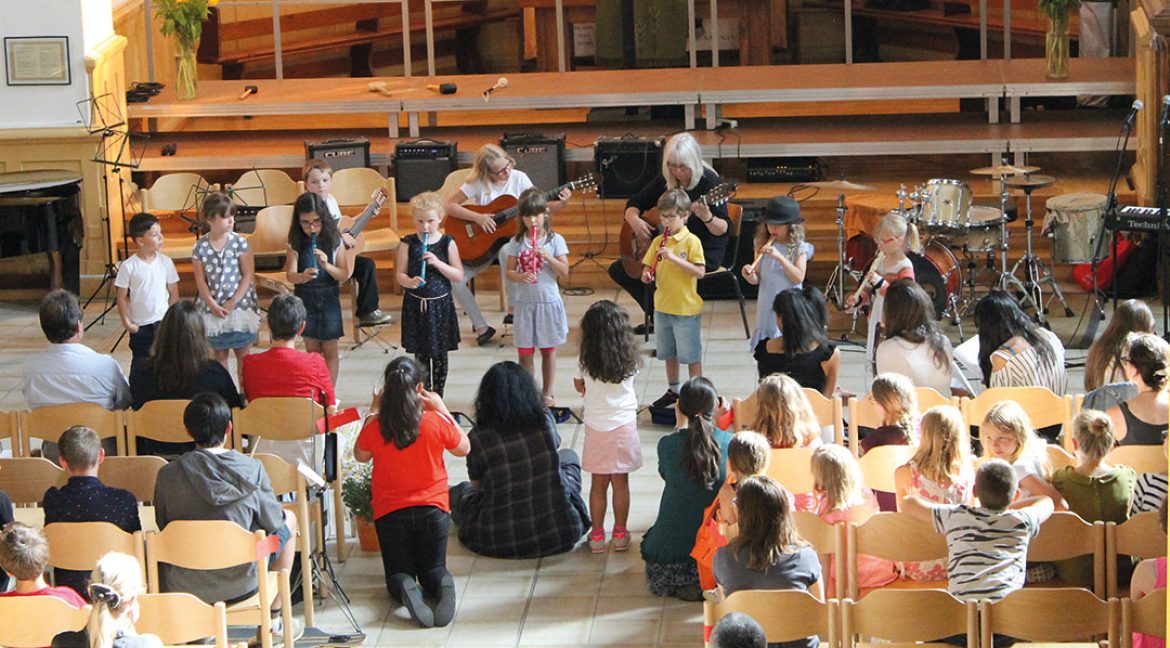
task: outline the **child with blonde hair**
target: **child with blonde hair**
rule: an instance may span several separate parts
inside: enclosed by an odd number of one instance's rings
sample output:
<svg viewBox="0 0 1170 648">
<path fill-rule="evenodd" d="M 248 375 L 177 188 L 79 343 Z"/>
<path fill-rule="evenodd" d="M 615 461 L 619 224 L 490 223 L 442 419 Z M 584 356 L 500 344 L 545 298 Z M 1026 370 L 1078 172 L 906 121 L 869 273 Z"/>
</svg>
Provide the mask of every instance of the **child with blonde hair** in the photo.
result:
<svg viewBox="0 0 1170 648">
<path fill-rule="evenodd" d="M 1089 522 L 1101 521 L 1120 524 L 1129 518 L 1137 475 L 1133 468 L 1123 465 L 1110 465 L 1105 458 L 1114 445 L 1114 432 L 1112 422 L 1106 413 L 1095 410 L 1083 410 L 1073 421 L 1073 442 L 1078 464 L 1057 470 L 1052 477 L 1052 485 L 1066 500 L 1070 510 Z M 1092 558 L 1079 557 L 1056 563 L 1060 579 L 1072 586 L 1091 587 L 1093 582 Z M 1132 565 L 1128 558 L 1119 562 L 1120 574 L 1126 574 Z"/>
<path fill-rule="evenodd" d="M 920 437 L 918 449 L 910 461 L 895 470 L 896 497 L 899 505 L 907 495 L 914 495 L 926 501 L 942 504 L 970 504 L 973 496 L 974 472 L 963 418 L 958 409 L 951 406 L 938 406 L 930 409 L 922 416 L 919 433 Z M 947 579 L 946 560 L 899 563 L 899 567 L 903 577 L 916 581 L 939 581 Z"/>
<path fill-rule="evenodd" d="M 988 411 L 979 429 L 980 440 L 982 447 L 982 461 L 993 458 L 1003 459 L 1012 466 L 1018 485 L 1017 497 L 1021 499 L 1039 495 L 1048 496 L 1053 502 L 1056 510 L 1067 510 L 1064 501 L 1050 482 L 1051 467 L 1046 455 L 1045 444 L 1035 433 L 1028 415 L 1019 404 L 1013 401 L 1000 401 Z"/>
<path fill-rule="evenodd" d="M 916 439 L 919 414 L 917 396 L 913 383 L 904 375 L 892 373 L 880 374 L 873 380 L 870 393 L 876 409 L 882 420 L 882 425 L 860 440 L 860 453 L 864 454 L 874 447 L 885 445 L 913 445 Z"/>
<path fill-rule="evenodd" d="M 134 626 L 139 617 L 138 596 L 145 592 L 140 563 L 131 555 L 110 551 L 100 558 L 92 574 L 89 593 L 93 606 L 86 630 L 89 648 L 135 648 L 160 647 L 164 644 L 155 635 L 136 635 Z"/>
<path fill-rule="evenodd" d="M 873 491 L 864 486 L 861 470 L 852 453 L 842 446 L 834 444 L 820 446 L 813 454 L 810 465 L 814 480 L 814 492 L 816 499 L 815 513 L 828 524 L 835 524 L 842 521 L 853 525 L 862 525 L 879 510 Z M 879 587 L 895 580 L 898 575 L 893 562 L 867 555 L 858 555 L 858 587 L 863 588 Z M 824 572 L 827 576 L 827 591 L 834 591 L 835 571 L 832 556 L 822 557 Z"/>
<path fill-rule="evenodd" d="M 752 423 L 752 428 L 766 437 L 773 448 L 804 447 L 815 447 L 821 443 L 820 429 L 810 403 L 799 384 L 786 374 L 773 374 L 762 380 L 756 391 L 757 406 L 755 419 Z"/>
</svg>

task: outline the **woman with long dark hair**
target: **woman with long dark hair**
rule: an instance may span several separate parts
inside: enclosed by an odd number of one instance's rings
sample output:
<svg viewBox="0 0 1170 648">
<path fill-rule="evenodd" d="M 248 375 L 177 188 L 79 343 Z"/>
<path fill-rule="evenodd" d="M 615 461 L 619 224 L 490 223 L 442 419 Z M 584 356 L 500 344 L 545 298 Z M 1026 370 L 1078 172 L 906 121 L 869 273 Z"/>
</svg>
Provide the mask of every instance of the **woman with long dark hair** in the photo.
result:
<svg viewBox="0 0 1170 648">
<path fill-rule="evenodd" d="M 891 283 L 887 291 L 882 318 L 884 340 L 878 347 L 876 354 L 877 374 L 896 373 L 908 377 L 915 387 L 929 387 L 945 396 L 950 396 L 957 379 L 959 387 L 965 383 L 965 379 L 953 372 L 951 343 L 943 334 L 934 316 L 933 304 L 924 290 L 913 280 L 901 279 Z M 960 388 L 959 392 L 970 392 L 965 388 Z"/>
<path fill-rule="evenodd" d="M 782 336 L 761 340 L 755 348 L 754 355 L 760 380 L 775 373 L 788 374 L 803 387 L 818 390 L 827 397 L 831 397 L 836 387 L 840 353 L 828 339 L 817 301 L 824 301 L 823 294 L 815 288 L 807 287 L 783 290 L 773 299 L 772 307 Z"/>
<path fill-rule="evenodd" d="M 1154 333 L 1155 322 L 1153 314 L 1148 305 L 1138 299 L 1128 299 L 1118 303 L 1108 325 L 1099 338 L 1093 342 L 1086 356 L 1084 378 L 1085 391 L 1090 392 L 1104 385 L 1126 381 L 1122 358 L 1126 355 L 1127 337 L 1133 333 Z"/>
<path fill-rule="evenodd" d="M 590 527 L 589 514 L 581 495 L 581 459 L 569 448 L 558 450 L 561 443 L 555 424 L 532 375 L 514 362 L 501 362 L 492 366 L 483 377 L 475 399 L 476 425 L 469 434 L 471 449 L 467 459 L 468 481 L 453 487 L 451 492 L 452 518 L 458 526 L 459 540 L 475 553 L 498 558 L 534 558 L 562 553 L 571 550 Z"/>
<path fill-rule="evenodd" d="M 993 290 L 976 304 L 974 316 L 979 338 L 979 363 L 985 387 L 1042 386 L 1059 395 L 1066 394 L 1067 378 L 1064 362 L 1064 347 L 1055 334 L 1039 326 L 1026 315 L 1006 291 Z"/>
</svg>

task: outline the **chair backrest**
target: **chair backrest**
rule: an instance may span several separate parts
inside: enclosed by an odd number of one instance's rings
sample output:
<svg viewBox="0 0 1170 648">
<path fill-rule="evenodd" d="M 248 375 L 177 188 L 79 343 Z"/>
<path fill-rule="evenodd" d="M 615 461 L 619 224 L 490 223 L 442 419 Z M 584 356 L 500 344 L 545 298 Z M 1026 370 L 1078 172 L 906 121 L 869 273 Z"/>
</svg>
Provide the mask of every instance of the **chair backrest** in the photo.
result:
<svg viewBox="0 0 1170 648">
<path fill-rule="evenodd" d="M 841 639 L 843 648 L 852 648 L 862 642 L 873 646 L 871 637 L 892 642 L 931 642 L 955 635 L 967 635 L 967 646 L 977 646 L 979 628 L 976 602 L 962 602 L 942 589 L 876 589 L 860 600 L 844 599 L 841 604 Z"/>
<path fill-rule="evenodd" d="M 834 432 L 834 442 L 840 445 L 844 445 L 844 431 L 843 414 L 844 406 L 840 396 L 826 397 L 819 391 L 811 388 L 804 388 L 803 390 L 811 405 L 819 425 L 823 427 L 833 426 Z"/>
<path fill-rule="evenodd" d="M 895 472 L 897 468 L 909 462 L 917 451 L 917 446 L 893 445 L 885 445 L 872 448 L 858 461 L 865 486 L 877 491 L 896 492 L 895 479 Z"/>
<path fill-rule="evenodd" d="M 813 547 L 819 555 L 829 555 L 834 557 L 834 565 L 843 565 L 846 558 L 845 546 L 846 542 L 846 531 L 844 523 L 831 524 L 827 523 L 814 513 L 805 511 L 796 511 L 793 515 L 798 534 Z M 843 572 L 839 571 L 836 581 L 835 592 L 826 592 L 825 595 L 842 599 L 846 597 L 846 581 Z"/>
<path fill-rule="evenodd" d="M 1077 514 L 1069 512 L 1055 512 L 1041 526 L 1037 535 L 1028 543 L 1028 562 L 1049 562 L 1087 555 L 1093 557 L 1094 584 L 1093 593 L 1104 598 L 1105 592 L 1105 526 L 1103 522 L 1088 523 Z"/>
<path fill-rule="evenodd" d="M 1076 457 L 1060 446 L 1052 444 L 1047 444 L 1045 448 L 1047 457 L 1053 471 L 1056 471 L 1066 467 L 1076 467 Z"/>
<path fill-rule="evenodd" d="M 124 423 L 123 412 L 107 410 L 100 406 L 92 403 L 72 403 L 38 408 L 20 413 L 21 456 L 31 456 L 31 439 L 35 438 L 56 443 L 64 431 L 72 426 L 83 425 L 94 429 L 101 439 L 114 438 L 120 455 L 125 453 Z"/>
<path fill-rule="evenodd" d="M 447 175 L 442 186 L 438 190 L 444 201 L 451 197 L 455 192 L 459 190 L 463 184 L 466 184 L 471 177 L 473 169 L 469 168 L 462 168 L 451 172 Z"/>
<path fill-rule="evenodd" d="M 741 612 L 755 619 L 763 628 L 769 644 L 779 642 L 792 641 L 816 635 L 831 648 L 837 645 L 836 600 L 822 601 L 805 591 L 793 590 L 742 590 L 733 593 L 720 603 L 704 602 L 704 624 L 709 630 L 724 616 L 733 612 Z"/>
<path fill-rule="evenodd" d="M 140 190 L 141 207 L 145 211 L 196 211 L 202 200 L 201 194 L 210 188 L 208 182 L 198 174 L 187 172 L 167 174 L 159 177 L 150 188 Z"/>
<path fill-rule="evenodd" d="M 874 515 L 861 526 L 847 526 L 847 555 L 850 595 L 855 600 L 858 596 L 858 555 L 868 555 L 895 561 L 924 561 L 948 558 L 946 538 L 935 530 L 931 523 L 904 513 L 882 512 Z"/>
<path fill-rule="evenodd" d="M 98 478 L 107 486 L 123 489 L 133 493 L 138 502 L 153 502 L 155 485 L 158 471 L 167 464 L 167 460 L 157 456 L 129 456 L 127 457 L 106 457 L 99 467 Z"/>
<path fill-rule="evenodd" d="M 0 645 L 10 648 L 36 648 L 50 645 L 57 634 L 69 631 L 79 631 L 85 627 L 90 613 L 90 606 L 75 608 L 60 598 L 53 596 L 29 596 L 25 597 L 0 597 L 0 619 L 5 621 L 0 624 Z M 12 622 L 19 618 L 19 622 Z"/>
<path fill-rule="evenodd" d="M 1116 465 L 1126 465 L 1132 467 L 1139 475 L 1152 472 L 1159 473 L 1166 473 L 1168 468 L 1167 454 L 1164 445 L 1122 445 L 1114 447 L 1107 456 L 1106 462 Z"/>
<path fill-rule="evenodd" d="M 126 413 L 127 433 L 131 456 L 138 456 L 137 437 L 142 437 L 157 441 L 171 443 L 191 443 L 192 439 L 183 424 L 183 413 L 191 400 L 169 399 L 151 401 L 144 404 L 142 408 L 136 411 L 131 410 Z"/>
<path fill-rule="evenodd" d="M 238 205 L 261 207 L 272 205 L 290 205 L 294 203 L 301 192 L 297 183 L 282 170 L 276 169 L 260 169 L 244 172 L 232 186 L 232 199 Z"/>
<path fill-rule="evenodd" d="M 982 646 L 992 646 L 992 634 L 1006 635 L 1022 640 L 1047 643 L 1091 641 L 1094 635 L 1107 635 L 1110 648 L 1119 648 L 1120 604 L 1116 599 L 1106 601 L 1098 598 L 1088 591 L 1080 588 L 1025 588 L 1013 592 L 997 602 L 981 601 L 980 606 Z"/>
<path fill-rule="evenodd" d="M 754 392 L 746 397 L 741 399 L 737 398 L 733 400 L 733 414 L 735 431 L 738 432 L 752 429 L 754 419 L 756 415 L 758 399 L 756 393 Z"/>
<path fill-rule="evenodd" d="M 318 433 L 317 422 L 324 414 L 324 410 L 320 404 L 308 398 L 300 397 L 266 397 L 249 401 L 247 407 L 233 411 L 233 443 L 237 449 L 242 448 L 242 436 L 246 435 L 263 438 L 268 441 L 295 441 L 311 438 Z"/>
<path fill-rule="evenodd" d="M 140 615 L 134 626 L 139 634 L 152 634 L 158 636 L 165 645 L 181 645 L 209 637 L 215 638 L 215 648 L 228 648 L 226 606 L 222 601 L 210 606 L 190 593 L 156 593 L 139 595 L 138 600 Z"/>
<path fill-rule="evenodd" d="M 988 411 L 1000 401 L 1011 400 L 1017 402 L 1028 415 L 1034 428 L 1062 425 L 1065 432 L 1071 429 L 1073 402 L 1071 396 L 1059 396 L 1044 387 L 1030 386 L 1028 387 L 1001 387 L 989 388 L 973 399 L 964 399 L 964 415 L 968 426 L 980 427 Z M 1066 438 L 1071 435 L 1065 434 Z"/>
<path fill-rule="evenodd" d="M 254 230 L 252 234 L 248 236 L 249 247 L 255 256 L 262 257 L 284 256 L 288 249 L 288 237 L 293 218 L 293 207 L 289 205 L 272 205 L 264 208 L 257 213 Z"/>
<path fill-rule="evenodd" d="M 40 505 L 47 488 L 54 486 L 62 486 L 67 482 L 68 476 L 64 470 L 49 460 L 38 457 L 23 457 L 19 458 L 0 458 L 0 491 L 7 493 L 14 505 Z"/>
<path fill-rule="evenodd" d="M 266 453 L 255 453 L 254 458 L 260 461 L 269 477 L 274 493 L 279 496 L 293 493 L 295 500 L 281 504 L 285 509 L 292 510 L 296 517 L 300 538 L 297 544 L 297 550 L 301 558 L 302 573 L 311 573 L 311 563 L 312 539 L 310 523 L 310 501 L 305 477 L 300 473 L 297 466 L 286 461 L 277 455 Z M 303 597 L 306 625 L 313 626 L 314 606 L 311 594 L 312 583 L 302 579 L 302 583 L 308 585 L 310 595 Z"/>
<path fill-rule="evenodd" d="M 782 484 L 786 489 L 795 494 L 812 492 L 814 486 L 814 482 L 810 466 L 811 458 L 814 451 L 812 448 L 785 448 L 781 449 L 772 449 L 770 462 L 765 474 Z"/>
<path fill-rule="evenodd" d="M 1107 596 L 1112 597 L 1117 595 L 1118 584 L 1117 561 L 1119 556 L 1131 556 L 1143 559 L 1167 556 L 1167 536 L 1160 523 L 1156 512 L 1146 512 L 1135 515 L 1120 525 L 1109 521 L 1105 525 L 1105 536 L 1106 554 L 1105 559 Z"/>
<path fill-rule="evenodd" d="M 729 223 L 727 233 L 729 241 L 738 237 L 741 230 L 743 207 L 742 205 L 734 202 L 728 202 L 726 206 L 729 219 Z M 738 259 L 738 255 L 740 247 L 738 244 L 733 247 L 733 267 Z M 732 270 L 738 273 L 738 268 L 732 267 Z"/>
<path fill-rule="evenodd" d="M 374 191 L 379 188 L 387 188 L 387 179 L 374 169 L 360 167 L 336 170 L 332 176 L 331 194 L 337 201 L 340 206 L 355 206 L 364 207 L 370 202 Z M 391 191 L 389 203 L 394 203 L 395 197 Z"/>
<path fill-rule="evenodd" d="M 1166 589 L 1159 589 L 1150 592 L 1140 600 L 1135 602 L 1129 596 L 1121 600 L 1122 613 L 1121 628 L 1122 640 L 1126 648 L 1132 648 L 1132 633 L 1140 633 L 1165 639 L 1167 635 L 1166 613 L 1167 609 Z"/>
<path fill-rule="evenodd" d="M 855 456 L 860 456 L 860 427 L 876 428 L 882 425 L 882 420 L 876 409 L 876 403 L 871 394 L 866 394 L 862 399 L 851 397 L 847 403 L 850 421 L 849 438 L 850 446 Z M 943 405 L 947 405 L 960 408 L 961 403 L 959 398 L 945 396 L 930 387 L 916 387 L 915 392 L 918 403 L 918 411 L 923 412 L 932 407 Z"/>
<path fill-rule="evenodd" d="M 18 411 L 0 411 L 0 443 L 5 439 L 10 439 L 12 456 L 20 456 L 19 416 Z"/>
<path fill-rule="evenodd" d="M 141 566 L 144 580 L 146 575 L 145 564 L 144 539 L 142 532 L 127 533 L 112 523 L 104 522 L 61 522 L 46 525 L 43 530 L 50 547 L 49 566 L 55 568 L 90 572 L 105 553 L 113 551 L 135 556 Z"/>
</svg>

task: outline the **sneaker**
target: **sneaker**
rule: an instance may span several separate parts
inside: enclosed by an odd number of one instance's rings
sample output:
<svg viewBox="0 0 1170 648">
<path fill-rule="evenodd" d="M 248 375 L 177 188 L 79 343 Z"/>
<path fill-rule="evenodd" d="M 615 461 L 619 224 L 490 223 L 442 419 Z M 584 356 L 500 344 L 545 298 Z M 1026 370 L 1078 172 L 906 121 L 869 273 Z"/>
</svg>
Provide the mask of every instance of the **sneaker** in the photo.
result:
<svg viewBox="0 0 1170 648">
<path fill-rule="evenodd" d="M 602 554 L 607 552 L 607 545 L 605 533 L 601 532 L 600 534 L 591 534 L 589 538 L 589 546 L 592 553 L 597 554 Z"/>
<path fill-rule="evenodd" d="M 614 551 L 621 552 L 626 551 L 630 548 L 631 542 L 631 537 L 627 529 L 615 529 L 612 535 L 612 542 L 611 547 Z"/>
<path fill-rule="evenodd" d="M 278 616 L 272 620 L 271 625 L 272 643 L 274 646 L 279 645 L 284 645 L 284 630 L 282 618 Z M 294 616 L 291 620 L 292 639 L 294 643 L 302 637 L 305 630 L 303 622 Z"/>
<path fill-rule="evenodd" d="M 678 394 L 669 389 L 662 396 L 651 404 L 651 408 L 664 409 L 673 407 L 678 400 Z"/>
<path fill-rule="evenodd" d="M 648 325 L 643 323 L 636 325 L 633 329 L 634 335 L 639 335 L 654 334 L 654 326 L 652 323 Z"/>
<path fill-rule="evenodd" d="M 490 326 L 489 326 L 482 332 L 477 335 L 476 339 L 478 346 L 483 347 L 489 343 L 496 334 L 496 329 Z"/>
<path fill-rule="evenodd" d="M 379 309 L 377 309 L 359 317 L 359 324 L 362 326 L 374 326 L 388 324 L 393 320 L 392 314 L 384 312 Z"/>
</svg>

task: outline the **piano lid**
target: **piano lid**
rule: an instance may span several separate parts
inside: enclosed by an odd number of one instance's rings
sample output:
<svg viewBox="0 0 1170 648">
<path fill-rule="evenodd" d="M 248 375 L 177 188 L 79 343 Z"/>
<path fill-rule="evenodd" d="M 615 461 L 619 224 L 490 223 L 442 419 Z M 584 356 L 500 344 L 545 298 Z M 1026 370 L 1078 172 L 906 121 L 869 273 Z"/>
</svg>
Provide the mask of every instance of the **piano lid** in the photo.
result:
<svg viewBox="0 0 1170 648">
<path fill-rule="evenodd" d="M 34 191 L 78 183 L 83 179 L 80 175 L 72 171 L 55 169 L 35 170 L 0 173 L 0 194 Z"/>
</svg>

